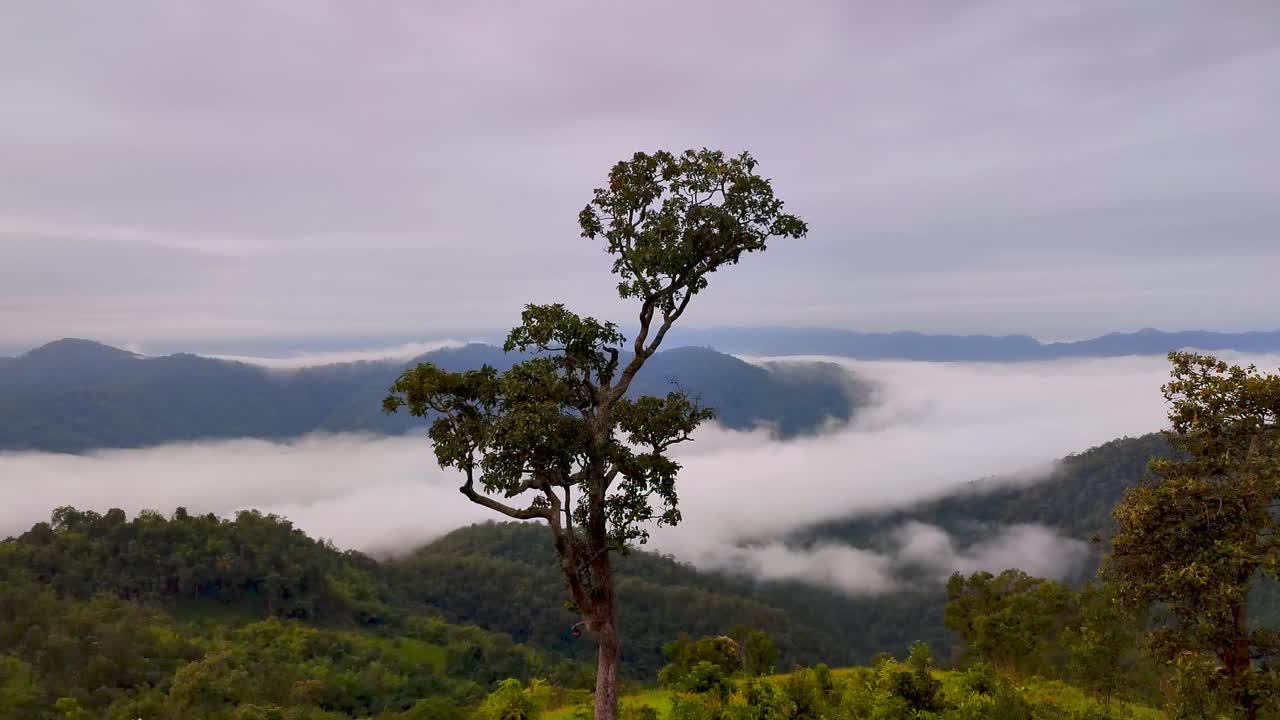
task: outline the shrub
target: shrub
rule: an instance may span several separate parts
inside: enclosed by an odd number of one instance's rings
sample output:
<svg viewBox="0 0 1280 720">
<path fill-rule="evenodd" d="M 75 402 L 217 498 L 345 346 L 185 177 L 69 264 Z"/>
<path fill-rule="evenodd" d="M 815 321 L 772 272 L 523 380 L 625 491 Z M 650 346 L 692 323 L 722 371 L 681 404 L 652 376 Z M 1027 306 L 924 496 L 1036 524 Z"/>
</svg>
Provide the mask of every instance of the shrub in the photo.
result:
<svg viewBox="0 0 1280 720">
<path fill-rule="evenodd" d="M 502 682 L 496 690 L 487 697 L 478 710 L 478 719 L 483 720 L 538 720 L 543 715 L 543 709 L 537 701 L 537 693 L 525 688 L 518 679 L 507 679 Z"/>
</svg>

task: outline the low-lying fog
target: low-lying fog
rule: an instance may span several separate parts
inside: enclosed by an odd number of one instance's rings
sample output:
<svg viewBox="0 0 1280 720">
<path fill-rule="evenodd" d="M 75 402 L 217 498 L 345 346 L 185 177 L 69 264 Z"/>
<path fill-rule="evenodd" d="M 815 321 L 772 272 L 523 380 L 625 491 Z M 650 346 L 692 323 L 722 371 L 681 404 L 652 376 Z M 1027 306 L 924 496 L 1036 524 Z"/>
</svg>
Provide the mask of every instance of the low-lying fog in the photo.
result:
<svg viewBox="0 0 1280 720">
<path fill-rule="evenodd" d="M 1069 573 L 1084 556 L 1083 544 L 1058 537 L 1049 527 L 1015 526 L 978 546 L 958 547 L 941 529 L 916 523 L 897 529 L 891 553 L 830 544 L 799 551 L 773 538 L 805 525 L 862 511 L 891 508 L 936 495 L 974 479 L 999 475 L 1021 483 L 1046 477 L 1054 459 L 1121 436 L 1143 434 L 1163 427 L 1166 409 L 1159 388 L 1167 376 L 1167 361 L 1160 356 L 1009 364 L 862 362 L 825 357 L 878 384 L 877 404 L 862 411 L 850 425 L 818 436 L 779 442 L 764 431 L 736 432 L 710 425 L 678 453 L 684 466 L 680 484 L 684 524 L 655 532 L 650 547 L 706 568 L 744 570 L 762 578 L 802 579 L 859 594 L 893 590 L 896 568 L 925 568 L 942 577 L 952 571 L 1017 567 L 1049 576 Z M 0 536 L 20 533 L 61 504 L 102 511 L 115 506 L 133 512 L 146 508 L 168 513 L 181 504 L 194 512 L 230 513 L 246 507 L 283 515 L 314 536 L 331 539 L 336 545 L 378 553 L 405 551 L 457 527 L 498 517 L 465 501 L 456 491 L 458 477 L 438 469 L 425 436 L 329 435 L 278 443 L 252 439 L 168 445 L 136 450 L 106 450 L 78 456 L 28 452 L 0 454 Z M 1276 368 L 1280 356 L 1231 358 Z M 759 541 L 745 551 L 739 542 L 749 539 Z"/>
</svg>

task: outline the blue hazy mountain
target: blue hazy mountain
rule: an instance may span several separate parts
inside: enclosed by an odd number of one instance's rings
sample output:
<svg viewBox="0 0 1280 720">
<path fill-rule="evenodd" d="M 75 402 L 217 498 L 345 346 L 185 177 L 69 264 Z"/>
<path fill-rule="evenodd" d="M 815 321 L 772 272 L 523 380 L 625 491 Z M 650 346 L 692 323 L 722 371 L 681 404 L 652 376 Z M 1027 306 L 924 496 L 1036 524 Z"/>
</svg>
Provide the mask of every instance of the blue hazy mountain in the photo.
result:
<svg viewBox="0 0 1280 720">
<path fill-rule="evenodd" d="M 288 438 L 315 431 L 401 433 L 423 426 L 423 421 L 403 414 L 389 416 L 381 412 L 381 399 L 406 362 L 364 362 L 332 364 L 285 371 L 184 353 L 151 358 L 87 340 L 63 339 L 0 362 L 0 449 L 30 449 L 71 452 L 107 447 L 139 447 L 173 441 L 233 437 Z M 652 358 L 632 389 L 637 394 L 665 394 L 675 383 L 718 412 L 721 423 L 736 429 L 768 424 L 783 436 L 815 431 L 829 419 L 847 420 L 865 395 L 865 389 L 833 364 L 809 363 L 779 373 L 708 349 L 687 347 L 663 351 Z M 491 345 L 473 344 L 430 352 L 412 361 L 430 361 L 450 371 L 490 365 L 504 369 L 520 358 Z"/>
<path fill-rule="evenodd" d="M 891 359 L 934 361 L 1018 361 L 1137 355 L 1163 355 L 1172 350 L 1191 348 L 1208 351 L 1280 352 L 1280 331 L 1229 333 L 1206 331 L 1167 332 L 1149 328 L 1130 333 L 1113 333 L 1085 340 L 1065 342 L 1042 342 L 1028 335 L 938 335 L 913 332 L 870 333 L 835 329 L 793 328 L 718 328 L 673 330 L 672 339 L 678 343 L 695 343 L 712 347 L 723 352 L 775 356 L 788 355 L 829 355 L 868 360 Z"/>
</svg>

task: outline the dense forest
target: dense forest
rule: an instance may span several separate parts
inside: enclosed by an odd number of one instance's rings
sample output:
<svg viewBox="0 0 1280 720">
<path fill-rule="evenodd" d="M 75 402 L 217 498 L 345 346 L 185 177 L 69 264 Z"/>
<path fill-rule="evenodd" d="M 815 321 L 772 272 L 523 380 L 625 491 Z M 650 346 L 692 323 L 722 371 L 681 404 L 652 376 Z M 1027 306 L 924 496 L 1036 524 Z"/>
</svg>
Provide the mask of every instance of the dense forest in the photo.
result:
<svg viewBox="0 0 1280 720">
<path fill-rule="evenodd" d="M 445 708 L 475 704 L 498 679 L 540 677 L 572 687 L 584 672 L 573 663 L 515 644 L 508 636 L 445 622 L 434 614 L 410 612 L 396 602 L 373 560 L 312 540 L 280 518 L 242 511 L 233 521 L 177 511 L 170 518 L 148 512 L 129 520 L 118 509 L 102 514 L 62 507 L 46 522 L 0 545 L 0 718 L 45 718 L 226 717 L 235 706 L 290 707 L 294 717 L 390 717 L 441 718 Z M 411 711 L 423 698 L 434 698 L 423 708 Z"/>
<path fill-rule="evenodd" d="M 0 449 L 75 452 L 108 447 L 143 447 L 167 442 L 217 438 L 289 438 L 312 432 L 405 433 L 422 427 L 420 419 L 385 414 L 368 398 L 380 396 L 406 364 L 395 362 L 363 362 L 318 366 L 285 371 L 187 354 L 148 358 L 87 340 L 56 341 L 0 364 Z M 868 388 L 830 364 L 808 363 L 778 373 L 705 348 L 684 347 L 658 353 L 630 391 L 632 395 L 664 395 L 675 383 L 717 410 L 720 423 L 738 429 L 764 425 L 785 436 L 815 431 L 830 419 L 845 420 L 867 400 Z M 486 363 L 502 370 L 522 357 L 485 344 L 435 350 L 417 358 L 451 370 L 475 369 Z"/>
</svg>

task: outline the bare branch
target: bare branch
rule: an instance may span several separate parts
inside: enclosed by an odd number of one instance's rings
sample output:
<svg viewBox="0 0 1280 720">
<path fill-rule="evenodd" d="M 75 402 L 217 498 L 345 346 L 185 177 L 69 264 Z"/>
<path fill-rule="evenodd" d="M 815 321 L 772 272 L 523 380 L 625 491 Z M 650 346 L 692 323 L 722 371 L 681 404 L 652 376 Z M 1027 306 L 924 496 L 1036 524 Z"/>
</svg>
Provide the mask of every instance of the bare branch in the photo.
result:
<svg viewBox="0 0 1280 720">
<path fill-rule="evenodd" d="M 466 481 L 458 490 L 474 503 L 498 512 L 514 519 L 523 520 L 528 520 L 540 518 L 550 520 L 554 517 L 549 508 L 530 505 L 528 508 L 516 508 L 501 502 L 476 491 L 474 487 L 474 471 L 471 465 L 464 468 L 467 477 Z"/>
</svg>

